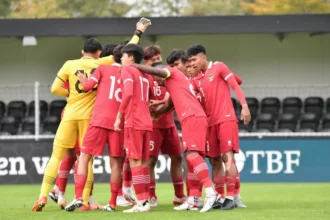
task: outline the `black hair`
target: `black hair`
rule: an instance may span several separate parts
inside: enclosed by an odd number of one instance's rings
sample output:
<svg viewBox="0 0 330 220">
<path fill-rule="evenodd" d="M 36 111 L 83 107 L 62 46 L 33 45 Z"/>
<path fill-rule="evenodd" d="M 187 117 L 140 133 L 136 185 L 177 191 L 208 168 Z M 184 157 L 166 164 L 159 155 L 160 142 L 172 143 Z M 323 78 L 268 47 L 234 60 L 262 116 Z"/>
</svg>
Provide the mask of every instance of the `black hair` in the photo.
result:
<svg viewBox="0 0 330 220">
<path fill-rule="evenodd" d="M 104 46 L 102 51 L 100 55 L 100 58 L 112 55 L 114 54 L 114 50 L 117 45 L 115 44 L 108 44 Z"/>
<path fill-rule="evenodd" d="M 200 53 L 204 53 L 202 54 L 206 55 L 206 50 L 204 46 L 200 44 L 195 44 L 197 45 L 192 45 L 187 51 L 187 56 L 189 57 L 194 56 Z"/>
<path fill-rule="evenodd" d="M 124 45 L 124 46 L 128 44 L 130 40 L 128 39 L 123 40 L 120 44 L 120 45 Z"/>
<path fill-rule="evenodd" d="M 87 39 L 84 43 L 84 47 L 83 48 L 84 52 L 88 53 L 92 53 L 93 54 L 99 51 L 102 51 L 102 45 L 100 41 L 94 38 L 89 38 L 91 39 Z"/>
<path fill-rule="evenodd" d="M 153 62 L 151 66 L 153 67 L 160 68 L 164 68 L 167 66 L 162 62 L 155 62 L 154 63 Z"/>
<path fill-rule="evenodd" d="M 188 59 L 184 51 L 185 50 L 179 49 L 175 49 L 168 55 L 167 60 L 167 64 L 170 65 L 179 60 L 180 60 L 184 63 L 185 63 L 189 60 Z"/>
<path fill-rule="evenodd" d="M 120 64 L 121 63 L 122 53 L 122 47 L 123 49 L 124 45 L 118 45 L 114 48 L 113 53 L 114 60 L 115 62 Z"/>
<path fill-rule="evenodd" d="M 123 47 L 121 52 L 124 54 L 125 53 L 126 53 L 130 56 L 133 56 L 134 58 L 135 63 L 140 63 L 142 60 L 144 53 L 142 46 L 135 44 L 129 44 Z"/>
</svg>

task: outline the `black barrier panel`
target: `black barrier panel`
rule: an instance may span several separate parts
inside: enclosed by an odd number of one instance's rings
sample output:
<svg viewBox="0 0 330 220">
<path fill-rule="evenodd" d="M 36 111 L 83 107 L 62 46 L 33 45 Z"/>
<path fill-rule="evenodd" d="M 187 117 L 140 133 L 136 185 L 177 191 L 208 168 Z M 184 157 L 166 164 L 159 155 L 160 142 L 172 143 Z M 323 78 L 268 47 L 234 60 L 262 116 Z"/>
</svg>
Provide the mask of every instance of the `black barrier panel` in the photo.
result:
<svg viewBox="0 0 330 220">
<path fill-rule="evenodd" d="M 0 184 L 32 184 L 41 183 L 44 171 L 52 152 L 52 148 L 53 140 L 42 140 L 38 141 L 30 140 L 8 140 L 0 142 Z M 108 183 L 110 178 L 111 170 L 110 165 L 107 149 L 103 157 L 96 157 L 94 160 L 94 176 L 95 182 L 101 182 Z M 166 156 L 160 155 L 155 171 L 157 181 L 162 182 L 170 182 L 171 180 L 169 171 L 170 169 L 170 159 Z M 69 182 L 73 182 L 73 175 L 70 175 Z"/>
</svg>

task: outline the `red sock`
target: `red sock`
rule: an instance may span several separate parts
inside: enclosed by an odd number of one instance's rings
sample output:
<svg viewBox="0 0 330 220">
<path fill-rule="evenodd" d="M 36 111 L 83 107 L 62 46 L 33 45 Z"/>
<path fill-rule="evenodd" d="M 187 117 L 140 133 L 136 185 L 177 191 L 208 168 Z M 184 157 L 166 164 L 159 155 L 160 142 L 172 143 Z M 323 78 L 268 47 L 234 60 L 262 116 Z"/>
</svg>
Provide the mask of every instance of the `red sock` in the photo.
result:
<svg viewBox="0 0 330 220">
<path fill-rule="evenodd" d="M 92 197 L 93 193 L 94 182 L 92 182 L 90 193 L 90 197 L 91 195 Z"/>
<path fill-rule="evenodd" d="M 216 192 L 221 195 L 221 198 L 224 198 L 225 196 L 224 190 L 225 188 L 225 177 L 223 176 L 218 176 L 214 177 L 214 183 Z"/>
<path fill-rule="evenodd" d="M 87 175 L 79 175 L 77 174 L 75 178 L 75 198 L 78 199 L 82 199 L 82 196 L 85 184 L 86 184 L 87 179 Z"/>
<path fill-rule="evenodd" d="M 145 192 L 146 188 L 145 179 L 144 173 L 145 171 L 144 167 L 140 166 L 136 166 L 138 167 L 131 168 L 132 176 L 132 181 L 136 196 L 139 201 L 143 201 L 148 199 L 148 192 L 149 191 Z"/>
<path fill-rule="evenodd" d="M 122 196 L 123 194 L 122 187 L 122 183 L 121 181 L 121 186 L 118 192 L 118 196 Z"/>
<path fill-rule="evenodd" d="M 227 193 L 227 197 L 233 197 L 234 195 L 234 191 L 236 180 L 236 176 L 234 177 L 230 176 L 226 176 L 225 178 Z"/>
<path fill-rule="evenodd" d="M 72 168 L 76 160 L 76 158 L 72 157 L 66 155 L 63 159 L 60 165 L 59 170 L 56 181 L 56 185 L 58 186 L 59 191 L 64 193 L 66 191 L 67 181 L 68 183 L 68 178 L 70 171 Z"/>
<path fill-rule="evenodd" d="M 173 185 L 174 187 L 175 195 L 177 198 L 181 198 L 185 197 L 184 192 L 184 186 L 183 177 L 181 177 L 177 179 L 172 179 Z"/>
<path fill-rule="evenodd" d="M 193 167 L 187 163 L 187 180 L 189 187 L 188 196 L 199 197 L 201 197 L 202 193 L 199 189 L 202 188 L 199 186 L 201 186 L 200 182 L 197 176 L 194 171 Z"/>
<path fill-rule="evenodd" d="M 208 167 L 206 163 L 202 157 L 197 153 L 191 153 L 187 155 L 186 158 L 187 163 L 191 165 L 194 169 L 194 171 L 198 177 L 199 181 L 203 184 L 204 188 L 212 187 L 212 182 L 209 173 Z"/>
<path fill-rule="evenodd" d="M 116 203 L 117 197 L 121 188 L 122 184 L 121 182 L 110 182 L 111 190 L 111 198 L 109 202 L 109 205 L 113 208 L 115 209 L 116 207 Z"/>
<path fill-rule="evenodd" d="M 150 179 L 149 192 L 149 198 L 155 197 L 156 199 L 157 197 L 155 191 L 155 187 L 156 183 L 155 179 Z"/>
<path fill-rule="evenodd" d="M 131 187 L 132 183 L 132 174 L 131 169 L 129 164 L 129 160 L 126 158 L 123 165 L 123 186 L 126 187 Z"/>
<path fill-rule="evenodd" d="M 145 186 L 145 190 L 146 194 L 145 197 L 148 199 L 150 195 L 151 182 L 150 175 L 150 171 L 148 166 L 145 166 L 144 168 L 144 172 Z M 155 186 L 154 188 L 154 195 L 155 193 Z M 155 194 L 154 196 L 157 198 Z"/>
<path fill-rule="evenodd" d="M 236 179 L 234 191 L 234 195 L 239 195 L 240 193 L 240 174 L 237 169 L 236 172 L 237 170 Z"/>
</svg>

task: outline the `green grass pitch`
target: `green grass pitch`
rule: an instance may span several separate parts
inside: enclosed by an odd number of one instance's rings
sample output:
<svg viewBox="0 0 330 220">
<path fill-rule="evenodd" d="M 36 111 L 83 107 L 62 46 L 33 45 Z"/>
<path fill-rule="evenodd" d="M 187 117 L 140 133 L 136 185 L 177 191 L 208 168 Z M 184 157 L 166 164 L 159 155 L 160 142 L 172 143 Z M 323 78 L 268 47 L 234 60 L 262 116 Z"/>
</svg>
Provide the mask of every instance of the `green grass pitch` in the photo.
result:
<svg viewBox="0 0 330 220">
<path fill-rule="evenodd" d="M 212 210 L 206 213 L 201 213 L 194 211 L 174 211 L 171 203 L 173 196 L 173 190 L 171 184 L 157 184 L 157 190 L 160 206 L 152 209 L 150 213 L 122 213 L 123 208 L 119 207 L 115 213 L 104 212 L 100 210 L 89 212 L 80 212 L 77 210 L 71 214 L 61 210 L 50 200 L 42 212 L 38 213 L 31 212 L 31 208 L 34 203 L 39 191 L 39 185 L 8 185 L 0 186 L 1 197 L 0 202 L 0 220 L 5 220 L 10 219 L 21 220 L 69 220 L 88 219 L 99 220 L 103 219 L 138 220 L 181 220 L 185 219 L 194 220 L 253 220 L 305 220 L 330 219 L 330 184 L 279 184 L 273 183 L 269 184 L 243 183 L 241 193 L 244 201 L 248 207 L 247 209 L 235 209 L 231 211 L 226 211 Z M 109 185 L 105 184 L 96 184 L 94 191 L 94 199 L 102 204 L 107 204 L 109 197 Z M 73 194 L 73 186 L 69 184 L 66 198 L 71 201 Z"/>
</svg>

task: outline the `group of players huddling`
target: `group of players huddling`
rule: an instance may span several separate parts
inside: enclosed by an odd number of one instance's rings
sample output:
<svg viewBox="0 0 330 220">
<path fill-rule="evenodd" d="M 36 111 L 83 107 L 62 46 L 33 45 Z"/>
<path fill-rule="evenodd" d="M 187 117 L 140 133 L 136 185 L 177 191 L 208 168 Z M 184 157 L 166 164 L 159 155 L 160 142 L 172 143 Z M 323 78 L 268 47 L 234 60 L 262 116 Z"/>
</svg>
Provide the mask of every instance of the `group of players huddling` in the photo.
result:
<svg viewBox="0 0 330 220">
<path fill-rule="evenodd" d="M 211 209 L 229 210 L 235 207 L 246 208 L 240 196 L 240 180 L 233 154 L 239 152 L 238 121 L 231 101 L 230 88 L 234 91 L 242 106 L 241 117 L 245 124 L 249 124 L 251 117 L 241 86 L 242 80 L 236 75 L 222 62 L 212 62 L 207 60 L 205 48 L 201 45 L 191 46 L 186 52 L 178 49 L 172 51 L 167 58 L 167 66 L 162 63 L 161 48 L 157 45 L 142 47 L 138 44 L 140 37 L 151 23 L 149 19 L 143 18 L 137 23 L 137 28 L 131 40 L 117 45 L 106 45 L 104 49 L 99 41 L 92 38 L 85 42 L 81 59 L 67 61 L 59 71 L 51 89 L 53 94 L 68 97 L 61 121 L 55 137 L 53 151 L 45 171 L 39 197 L 31 211 L 42 211 L 47 202 L 47 195 L 63 209 L 71 211 L 78 207 L 82 212 L 101 208 L 105 211 L 114 212 L 117 206 L 134 206 L 123 212 L 146 212 L 158 205 L 155 187 L 155 177 L 154 170 L 159 153 L 167 154 L 172 159 L 170 172 L 174 188 L 174 210 L 199 210 L 205 212 Z M 103 207 L 93 201 L 92 195 L 93 187 L 93 156 L 102 156 L 107 143 L 110 159 L 111 175 L 110 179 L 111 195 L 108 205 Z M 67 205 L 64 195 L 69 173 L 75 163 L 74 177 L 75 185 L 75 199 Z M 173 110 L 175 110 L 182 129 L 182 146 L 174 121 Z M 187 197 L 184 191 L 184 179 L 182 169 L 182 155 L 184 155 L 186 166 L 186 179 Z M 212 168 L 212 179 L 204 158 L 209 157 Z M 204 202 L 202 202 L 202 188 L 206 189 Z M 51 188 L 56 178 L 56 185 L 52 191 Z M 132 195 L 132 184 L 134 189 L 136 198 Z M 144 65 L 139 64 L 144 59 Z"/>
</svg>

